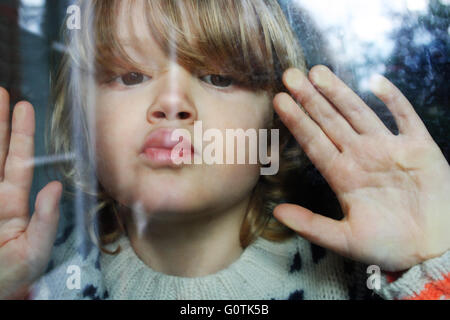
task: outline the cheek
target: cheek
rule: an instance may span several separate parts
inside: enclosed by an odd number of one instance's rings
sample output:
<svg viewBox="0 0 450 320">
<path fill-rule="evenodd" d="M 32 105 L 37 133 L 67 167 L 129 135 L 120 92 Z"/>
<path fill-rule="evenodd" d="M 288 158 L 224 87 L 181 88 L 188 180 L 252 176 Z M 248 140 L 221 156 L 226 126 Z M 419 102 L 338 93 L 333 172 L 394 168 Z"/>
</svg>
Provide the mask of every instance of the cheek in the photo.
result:
<svg viewBox="0 0 450 320">
<path fill-rule="evenodd" d="M 258 165 L 224 165 L 217 168 L 217 174 L 220 178 L 217 188 L 220 196 L 229 200 L 239 201 L 248 196 L 255 186 L 260 176 L 260 170 Z"/>
<path fill-rule="evenodd" d="M 247 129 L 252 128 L 259 129 L 268 127 L 273 117 L 273 107 L 268 95 L 256 96 L 252 94 L 248 97 L 242 98 L 241 101 L 235 103 L 226 108 L 224 112 L 220 116 L 216 118 L 223 123 L 223 128 L 238 128 Z"/>
<path fill-rule="evenodd" d="M 133 159 L 136 159 L 138 155 L 134 153 L 136 149 L 136 145 L 139 145 L 138 135 L 134 131 L 137 126 L 129 116 L 127 122 L 120 121 L 112 115 L 105 117 L 97 117 L 96 126 L 96 150 L 97 172 L 99 181 L 106 190 L 113 195 L 122 194 L 122 189 L 127 188 L 131 177 L 130 176 L 133 172 Z"/>
</svg>

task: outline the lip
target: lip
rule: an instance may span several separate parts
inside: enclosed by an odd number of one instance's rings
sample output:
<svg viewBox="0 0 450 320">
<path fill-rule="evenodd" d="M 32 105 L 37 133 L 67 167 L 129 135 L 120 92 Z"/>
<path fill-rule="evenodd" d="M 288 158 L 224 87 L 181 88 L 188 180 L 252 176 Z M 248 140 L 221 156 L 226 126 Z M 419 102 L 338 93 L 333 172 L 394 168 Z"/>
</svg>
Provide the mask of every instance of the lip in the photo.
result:
<svg viewBox="0 0 450 320">
<path fill-rule="evenodd" d="M 157 129 L 152 132 L 151 133 L 147 138 L 142 150 L 143 152 L 147 149 L 149 148 L 172 149 L 180 142 L 171 140 L 171 137 L 175 129 L 163 128 L 160 129 Z"/>
<path fill-rule="evenodd" d="M 141 150 L 141 155 L 154 166 L 159 167 L 165 166 L 176 167 L 178 166 L 172 161 L 172 151 L 174 147 L 182 143 L 183 149 L 186 150 L 190 150 L 190 156 L 192 157 L 194 153 L 194 149 L 192 145 L 189 141 L 183 142 L 181 136 L 179 141 L 175 141 L 171 139 L 172 135 L 176 128 L 159 128 L 150 133 L 145 142 Z"/>
</svg>

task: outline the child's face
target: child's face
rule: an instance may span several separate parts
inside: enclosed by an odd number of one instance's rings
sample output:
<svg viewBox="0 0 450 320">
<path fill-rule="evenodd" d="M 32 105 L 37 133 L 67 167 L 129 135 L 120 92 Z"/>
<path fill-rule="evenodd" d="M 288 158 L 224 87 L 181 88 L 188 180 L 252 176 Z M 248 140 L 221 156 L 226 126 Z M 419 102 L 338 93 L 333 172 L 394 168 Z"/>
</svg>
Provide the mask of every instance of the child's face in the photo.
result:
<svg viewBox="0 0 450 320">
<path fill-rule="evenodd" d="M 211 128 L 219 129 L 225 138 L 225 129 L 256 129 L 265 128 L 272 117 L 272 97 L 266 92 L 254 92 L 233 85 L 228 87 L 226 82 L 212 81 L 209 77 L 201 79 L 174 62 L 162 53 L 147 30 L 144 15 L 137 10 L 133 18 L 134 29 L 128 25 L 128 19 L 123 15 L 119 16 L 119 36 L 124 39 L 138 38 L 139 42 L 132 40 L 126 50 L 130 57 L 149 69 L 141 72 L 146 76 L 129 75 L 109 84 L 99 84 L 97 88 L 96 113 L 96 145 L 98 161 L 98 172 L 101 183 L 118 202 L 131 208 L 139 202 L 147 213 L 159 214 L 158 218 L 169 217 L 180 217 L 187 213 L 209 214 L 215 211 L 224 210 L 247 200 L 259 177 L 259 165 L 185 165 L 179 168 L 153 166 L 141 157 L 142 148 L 149 134 L 159 128 L 186 128 L 194 139 L 194 121 L 202 121 L 204 131 Z M 183 117 L 176 117 L 180 112 L 184 112 Z"/>
</svg>

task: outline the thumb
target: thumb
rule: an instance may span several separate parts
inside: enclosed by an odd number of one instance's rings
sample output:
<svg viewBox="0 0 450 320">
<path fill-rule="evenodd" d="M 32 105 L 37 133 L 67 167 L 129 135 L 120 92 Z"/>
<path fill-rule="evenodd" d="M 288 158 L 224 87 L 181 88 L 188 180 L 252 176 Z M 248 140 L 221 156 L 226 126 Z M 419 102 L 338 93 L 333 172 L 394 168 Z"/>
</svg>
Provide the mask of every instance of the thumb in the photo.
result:
<svg viewBox="0 0 450 320">
<path fill-rule="evenodd" d="M 48 259 L 55 239 L 58 225 L 59 215 L 59 204 L 62 192 L 62 184 L 57 181 L 53 181 L 45 186 L 37 195 L 35 205 L 35 212 L 33 215 L 26 231 L 26 236 L 28 240 L 30 248 L 32 248 L 33 252 L 32 256 L 46 257 Z M 45 264 L 48 261 L 41 261 Z"/>
<path fill-rule="evenodd" d="M 342 221 L 338 221 L 313 212 L 301 206 L 290 204 L 280 204 L 274 210 L 274 215 L 276 219 L 291 229 L 295 231 L 302 237 L 319 246 L 332 250 L 339 254 L 347 256 L 349 254 L 348 245 L 346 234 L 346 223 Z"/>
</svg>

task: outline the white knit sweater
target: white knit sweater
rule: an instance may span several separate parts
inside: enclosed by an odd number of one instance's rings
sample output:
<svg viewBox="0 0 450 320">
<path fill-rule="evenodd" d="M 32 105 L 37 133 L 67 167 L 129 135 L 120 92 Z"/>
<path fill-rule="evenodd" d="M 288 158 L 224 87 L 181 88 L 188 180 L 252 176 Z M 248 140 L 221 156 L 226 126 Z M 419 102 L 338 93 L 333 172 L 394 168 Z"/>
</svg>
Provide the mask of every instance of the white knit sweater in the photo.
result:
<svg viewBox="0 0 450 320">
<path fill-rule="evenodd" d="M 122 251 L 115 255 L 102 254 L 91 242 L 82 242 L 72 228 L 68 227 L 57 238 L 48 270 L 41 280 L 34 285 L 32 298 L 37 299 L 187 299 L 193 300 L 214 299 L 246 300 L 265 299 L 365 299 L 381 297 L 387 299 L 402 299 L 417 296 L 428 287 L 440 288 L 443 279 L 450 274 L 450 251 L 440 257 L 425 262 L 410 269 L 394 282 L 388 283 L 385 273 L 381 273 L 381 288 L 374 293 L 367 288 L 367 280 L 370 274 L 366 273 L 366 266 L 343 258 L 334 253 L 316 246 L 298 236 L 282 243 L 276 243 L 260 238 L 244 250 L 241 256 L 227 268 L 211 275 L 195 278 L 188 278 L 166 275 L 151 269 L 138 258 L 125 236 L 109 247 L 113 249 L 120 245 Z M 80 288 L 74 288 L 74 280 L 73 266 L 80 271 Z M 442 294 L 439 298 L 450 298 L 450 288 L 441 288 Z"/>
</svg>

